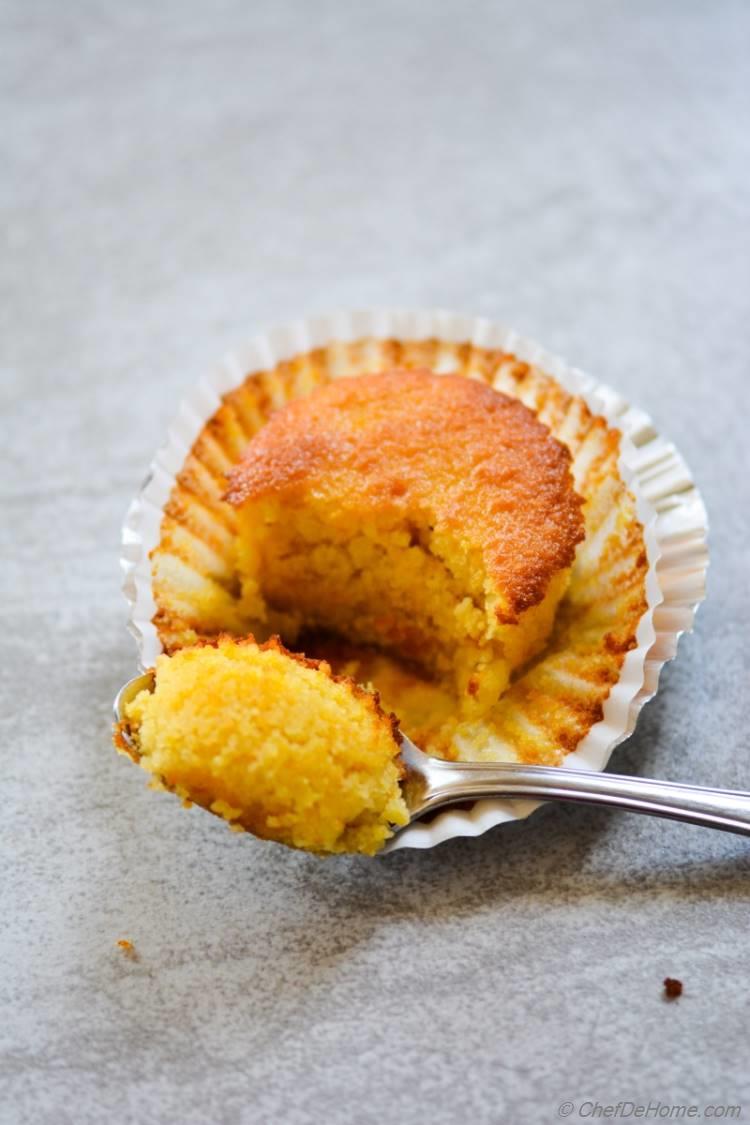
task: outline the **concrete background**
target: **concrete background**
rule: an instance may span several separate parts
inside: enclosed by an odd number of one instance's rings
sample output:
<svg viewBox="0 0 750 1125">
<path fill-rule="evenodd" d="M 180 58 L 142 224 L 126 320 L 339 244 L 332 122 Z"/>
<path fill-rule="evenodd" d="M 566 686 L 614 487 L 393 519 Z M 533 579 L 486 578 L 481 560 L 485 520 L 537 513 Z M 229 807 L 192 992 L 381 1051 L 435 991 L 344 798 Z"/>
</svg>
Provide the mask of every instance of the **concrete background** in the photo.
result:
<svg viewBox="0 0 750 1125">
<path fill-rule="evenodd" d="M 143 777 L 108 746 L 110 698 L 135 667 L 116 566 L 119 521 L 182 392 L 227 348 L 274 321 L 344 305 L 443 305 L 503 319 L 611 383 L 649 411 L 680 446 L 704 491 L 713 526 L 709 601 L 630 742 L 614 759 L 619 769 L 748 789 L 748 295 L 750 291 L 750 7 L 742 2 L 401 2 L 31 3 L 2 1 L 0 41 L 2 452 L 2 876 L 0 912 L 0 1119 L 3 1124 L 273 1122 L 554 1122 L 563 1101 L 583 1120 L 586 1100 L 743 1105 L 748 1119 L 748 842 L 738 837 L 630 816 L 554 807 L 483 838 L 383 859 L 320 861 L 229 834 L 220 822 L 146 790 Z M 660 998 L 664 975 L 682 977 L 686 994 L 672 1005 Z M 135 941 L 140 960 L 128 961 L 114 942 Z"/>
</svg>

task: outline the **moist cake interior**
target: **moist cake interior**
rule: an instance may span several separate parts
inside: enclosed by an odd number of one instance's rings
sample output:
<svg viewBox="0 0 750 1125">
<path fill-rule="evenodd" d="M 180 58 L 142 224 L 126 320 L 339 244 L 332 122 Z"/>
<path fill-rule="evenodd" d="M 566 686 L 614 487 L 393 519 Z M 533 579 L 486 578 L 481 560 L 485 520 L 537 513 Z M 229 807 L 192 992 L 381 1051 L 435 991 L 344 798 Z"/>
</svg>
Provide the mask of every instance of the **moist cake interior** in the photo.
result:
<svg viewBox="0 0 750 1125">
<path fill-rule="evenodd" d="M 301 632 L 325 631 L 346 642 L 378 647 L 436 682 L 451 686 L 464 714 L 481 713 L 494 703 L 508 685 L 511 672 L 540 650 L 553 625 L 555 610 L 568 582 L 568 569 L 555 575 L 542 602 L 526 611 L 518 624 L 504 623 L 498 613 L 497 598 L 477 552 L 472 556 L 459 539 L 413 523 L 359 522 L 355 530 L 346 515 L 338 522 L 330 509 L 317 512 L 314 503 L 298 508 L 265 500 L 241 510 L 237 568 L 243 577 L 242 610 L 258 629 L 282 635 L 286 644 L 297 644 Z"/>
<path fill-rule="evenodd" d="M 348 679 L 333 676 L 330 667 L 289 652 L 275 639 L 259 646 L 253 639 L 222 638 L 157 658 L 154 692 L 143 691 L 124 709 L 127 739 L 119 738 L 116 745 L 154 776 L 157 784 L 227 820 L 235 828 L 291 846 L 324 853 L 357 851 L 373 855 L 393 833 L 393 826 L 409 822 L 400 787 L 399 738 L 393 717 L 385 713 L 374 695 Z"/>
</svg>

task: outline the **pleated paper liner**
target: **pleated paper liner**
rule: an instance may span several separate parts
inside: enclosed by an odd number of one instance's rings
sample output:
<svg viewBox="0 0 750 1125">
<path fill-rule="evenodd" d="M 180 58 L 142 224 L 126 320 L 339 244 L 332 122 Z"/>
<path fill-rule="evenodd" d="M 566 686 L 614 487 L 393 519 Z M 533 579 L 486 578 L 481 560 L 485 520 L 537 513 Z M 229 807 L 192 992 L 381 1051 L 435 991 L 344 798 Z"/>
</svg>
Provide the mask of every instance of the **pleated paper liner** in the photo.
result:
<svg viewBox="0 0 750 1125">
<path fill-rule="evenodd" d="M 585 499 L 586 539 L 579 549 L 570 584 L 545 653 L 517 678 L 486 719 L 472 725 L 449 724 L 452 756 L 471 759 L 520 760 L 603 770 L 614 747 L 631 733 L 642 705 L 656 692 L 661 665 L 674 656 L 679 635 L 690 627 L 705 590 L 707 520 L 704 506 L 682 459 L 672 445 L 657 434 L 649 418 L 611 390 L 514 333 L 486 321 L 443 312 L 370 311 L 301 321 L 259 336 L 203 380 L 183 402 L 165 445 L 156 455 L 143 488 L 130 507 L 123 532 L 125 583 L 141 665 L 148 668 L 161 650 L 169 651 L 221 630 L 244 632 L 249 626 L 239 611 L 233 559 L 235 511 L 222 500 L 226 475 L 273 410 L 336 377 L 395 368 L 423 367 L 479 379 L 524 401 L 571 451 L 576 487 Z M 529 815 L 536 802 L 484 800 L 467 810 L 449 810 L 401 832 L 389 847 L 428 847 L 454 836 L 478 835 L 499 822 Z M 366 661 L 347 666 L 383 689 L 386 703 L 397 708 L 406 732 L 428 746 L 445 714 L 444 701 L 433 699 L 423 684 L 393 700 L 393 685 L 404 681 Z"/>
</svg>

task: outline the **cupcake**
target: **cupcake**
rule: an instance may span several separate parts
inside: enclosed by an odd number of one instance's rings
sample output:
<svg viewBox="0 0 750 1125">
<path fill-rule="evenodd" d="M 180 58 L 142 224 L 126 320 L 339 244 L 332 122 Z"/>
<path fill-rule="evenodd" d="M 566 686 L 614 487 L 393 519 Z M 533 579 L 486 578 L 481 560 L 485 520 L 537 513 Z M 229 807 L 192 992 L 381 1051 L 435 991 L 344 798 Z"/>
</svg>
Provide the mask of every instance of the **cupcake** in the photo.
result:
<svg viewBox="0 0 750 1125">
<path fill-rule="evenodd" d="M 279 409 L 249 444 L 240 464 L 230 473 L 226 500 L 237 513 L 236 569 L 241 586 L 241 606 L 254 631 L 264 627 L 294 642 L 304 633 L 321 632 L 390 653 L 453 692 L 461 716 L 483 715 L 505 691 L 513 671 L 539 652 L 549 636 L 583 530 L 582 502 L 573 486 L 570 453 L 522 403 L 473 380 L 409 370 L 339 379 Z"/>
<path fill-rule="evenodd" d="M 506 351 L 438 340 L 362 339 L 328 344 L 249 375 L 225 395 L 191 447 L 164 507 L 158 542 L 151 555 L 154 622 L 162 649 L 171 653 L 221 633 L 281 636 L 294 650 L 330 660 L 335 672 L 375 687 L 406 733 L 428 752 L 455 759 L 561 763 L 600 720 L 646 612 L 649 560 L 634 497 L 620 473 L 620 432 L 551 376 Z"/>
</svg>

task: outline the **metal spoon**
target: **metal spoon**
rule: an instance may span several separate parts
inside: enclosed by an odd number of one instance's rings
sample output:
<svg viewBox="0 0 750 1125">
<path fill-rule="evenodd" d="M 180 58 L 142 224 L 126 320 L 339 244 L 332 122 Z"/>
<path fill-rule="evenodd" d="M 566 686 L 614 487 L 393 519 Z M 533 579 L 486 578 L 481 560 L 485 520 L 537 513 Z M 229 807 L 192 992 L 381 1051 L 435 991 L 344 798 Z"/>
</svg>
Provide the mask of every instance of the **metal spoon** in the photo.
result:
<svg viewBox="0 0 750 1125">
<path fill-rule="evenodd" d="M 456 803 L 488 798 L 526 798 L 572 802 L 623 809 L 725 830 L 750 836 L 750 792 L 717 789 L 637 777 L 555 767 L 500 763 L 474 763 L 450 762 L 428 756 L 402 735 L 401 756 L 407 772 L 401 783 L 404 798 L 413 821 L 427 812 Z M 144 689 L 154 690 L 153 672 L 131 679 L 119 692 L 114 703 L 115 720 L 123 723 L 125 705 Z"/>
</svg>

